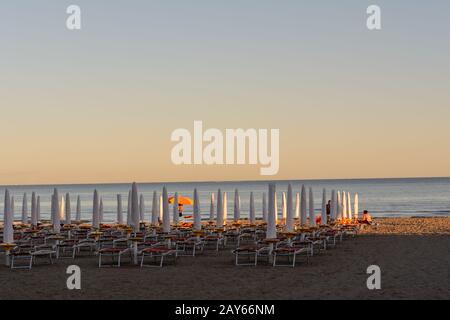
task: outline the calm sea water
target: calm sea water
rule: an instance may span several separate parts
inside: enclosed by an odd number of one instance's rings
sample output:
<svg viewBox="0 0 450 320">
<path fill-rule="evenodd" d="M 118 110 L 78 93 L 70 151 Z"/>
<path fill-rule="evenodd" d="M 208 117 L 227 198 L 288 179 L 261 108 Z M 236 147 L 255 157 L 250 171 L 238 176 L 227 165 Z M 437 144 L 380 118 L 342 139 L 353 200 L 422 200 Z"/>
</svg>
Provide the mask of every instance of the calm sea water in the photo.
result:
<svg viewBox="0 0 450 320">
<path fill-rule="evenodd" d="M 281 193 L 287 190 L 287 183 L 291 182 L 295 193 L 300 191 L 302 185 L 313 188 L 315 207 L 318 213 L 320 212 L 323 188 L 325 188 L 329 198 L 332 189 L 341 190 L 359 194 L 360 210 L 367 209 L 375 216 L 450 216 L 450 178 L 416 178 L 414 179 L 380 179 L 281 181 L 276 182 L 279 203 L 278 207 L 281 211 Z M 213 182 L 191 183 L 170 183 L 164 184 L 152 183 L 138 184 L 139 192 L 145 196 L 145 207 L 146 219 L 150 219 L 153 191 L 157 191 L 160 195 L 164 185 L 168 188 L 169 196 L 177 192 L 182 195 L 192 197 L 194 188 L 198 189 L 200 198 L 202 215 L 205 218 L 209 217 L 210 195 L 212 191 L 216 193 L 219 188 L 228 193 L 228 214 L 232 216 L 234 193 L 235 188 L 239 189 L 241 200 L 241 216 L 245 218 L 248 214 L 250 191 L 254 192 L 257 216 L 261 216 L 262 206 L 262 194 L 268 190 L 268 182 Z M 106 220 L 111 222 L 115 220 L 117 204 L 117 193 L 122 195 L 124 212 L 131 184 L 105 184 L 103 185 L 61 185 L 57 186 L 60 195 L 70 192 L 71 198 L 72 216 L 74 217 L 77 196 L 81 196 L 82 208 L 82 218 L 90 221 L 92 212 L 92 198 L 94 189 L 98 190 L 104 201 L 104 215 Z M 43 218 L 49 218 L 51 194 L 55 186 L 45 185 L 47 186 L 15 186 L 7 187 L 15 199 L 15 218 L 19 220 L 21 216 L 23 194 L 27 193 L 29 202 L 33 191 L 41 196 L 41 214 Z M 3 220 L 3 201 L 5 188 L 3 185 L 0 189 L 0 216 Z M 192 207 L 186 207 L 185 214 L 192 213 Z M 27 209 L 31 208 L 30 202 Z"/>
</svg>

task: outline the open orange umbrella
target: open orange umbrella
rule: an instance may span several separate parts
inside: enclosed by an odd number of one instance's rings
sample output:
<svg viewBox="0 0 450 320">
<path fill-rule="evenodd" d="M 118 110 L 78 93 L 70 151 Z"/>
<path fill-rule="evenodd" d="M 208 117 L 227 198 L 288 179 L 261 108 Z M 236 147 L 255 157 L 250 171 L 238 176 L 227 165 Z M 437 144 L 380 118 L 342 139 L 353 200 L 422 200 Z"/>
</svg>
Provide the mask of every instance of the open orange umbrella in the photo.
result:
<svg viewBox="0 0 450 320">
<path fill-rule="evenodd" d="M 193 200 L 187 197 L 179 196 L 178 197 L 178 204 L 181 205 L 193 205 Z M 169 197 L 168 201 L 170 203 L 168 204 L 173 204 L 175 200 L 175 197 Z"/>
</svg>

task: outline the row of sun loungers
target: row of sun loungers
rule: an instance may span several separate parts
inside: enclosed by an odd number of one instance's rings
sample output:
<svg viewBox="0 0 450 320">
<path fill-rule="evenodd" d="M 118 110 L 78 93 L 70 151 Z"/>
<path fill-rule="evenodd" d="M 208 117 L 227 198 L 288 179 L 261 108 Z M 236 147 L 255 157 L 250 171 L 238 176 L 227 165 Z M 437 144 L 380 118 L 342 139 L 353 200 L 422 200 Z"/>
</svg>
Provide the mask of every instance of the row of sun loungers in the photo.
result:
<svg viewBox="0 0 450 320">
<path fill-rule="evenodd" d="M 26 228 L 14 231 L 16 246 L 10 252 L 10 265 L 12 269 L 23 268 L 31 269 L 33 265 L 43 261 L 53 264 L 56 259 L 76 259 L 86 255 L 98 255 L 98 268 L 109 267 L 121 267 L 125 261 L 144 267 L 161 267 L 169 260 L 175 262 L 180 257 L 194 257 L 207 251 L 217 254 L 221 250 L 232 247 L 236 266 L 256 266 L 260 263 L 268 263 L 274 267 L 283 266 L 295 267 L 300 257 L 304 257 L 307 263 L 310 258 L 324 250 L 334 247 L 346 237 L 355 237 L 358 230 L 358 225 L 349 225 L 323 226 L 319 228 L 301 230 L 291 234 L 286 234 L 280 229 L 277 239 L 265 239 L 265 224 L 251 226 L 235 224 L 227 229 L 215 229 L 213 225 L 206 226 L 202 232 L 193 232 L 190 227 L 175 228 L 171 234 L 163 234 L 159 229 L 142 225 L 142 231 L 133 234 L 130 229 L 125 226 L 106 226 L 99 231 L 95 231 L 77 226 L 65 226 L 60 234 L 53 234 L 50 229 L 43 227 L 33 230 Z"/>
</svg>

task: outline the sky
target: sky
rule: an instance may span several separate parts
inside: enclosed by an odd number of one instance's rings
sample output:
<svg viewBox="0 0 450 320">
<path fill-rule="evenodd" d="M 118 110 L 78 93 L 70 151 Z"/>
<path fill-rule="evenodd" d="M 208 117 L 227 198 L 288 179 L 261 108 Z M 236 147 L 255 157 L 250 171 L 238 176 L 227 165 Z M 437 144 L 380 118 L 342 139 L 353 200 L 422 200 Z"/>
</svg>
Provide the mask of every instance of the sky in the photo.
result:
<svg viewBox="0 0 450 320">
<path fill-rule="evenodd" d="M 302 1 L 298 0 L 131 0 L 127 1 L 85 0 L 0 1 L 0 133 L 2 137 L 0 175 L 0 185 L 23 184 L 198 181 L 280 179 L 376 178 L 450 176 L 450 40 L 450 2 L 446 0 L 421 1 L 335 0 Z M 171 133 L 178 128 L 193 129 L 194 120 L 202 120 L 205 128 L 232 129 L 237 128 L 280 129 L 280 169 L 276 176 L 260 176 L 260 166 L 175 166 L 171 160 Z M 373 4 L 380 5 L 382 14 L 382 31 L 369 31 L 366 27 L 366 8 Z M 82 30 L 70 31 L 66 28 L 66 8 L 72 3 L 81 7 Z"/>
</svg>

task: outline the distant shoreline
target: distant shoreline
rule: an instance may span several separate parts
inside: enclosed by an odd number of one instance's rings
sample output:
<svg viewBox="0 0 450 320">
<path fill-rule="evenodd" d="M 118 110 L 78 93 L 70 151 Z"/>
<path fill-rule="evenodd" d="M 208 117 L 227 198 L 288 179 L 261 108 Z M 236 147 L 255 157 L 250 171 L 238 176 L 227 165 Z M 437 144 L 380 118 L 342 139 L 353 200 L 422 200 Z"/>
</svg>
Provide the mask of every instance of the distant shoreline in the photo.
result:
<svg viewBox="0 0 450 320">
<path fill-rule="evenodd" d="M 270 183 L 268 182 L 277 183 L 302 182 L 322 182 L 345 181 L 378 181 L 376 182 L 385 181 L 432 180 L 434 181 L 439 180 L 450 180 L 450 177 L 393 177 L 391 178 L 354 178 L 312 179 L 294 179 L 290 180 L 286 179 L 274 180 L 245 180 L 205 181 L 186 181 L 176 182 L 178 181 L 164 182 L 141 182 L 135 181 L 139 184 L 150 185 L 163 185 L 186 184 L 217 184 L 252 183 Z M 133 180 L 128 182 L 121 182 L 77 183 L 33 184 L 12 184 L 0 185 L 0 189 L 19 187 L 41 187 L 50 186 L 54 187 L 75 186 L 103 186 L 126 185 L 132 184 Z"/>
</svg>

